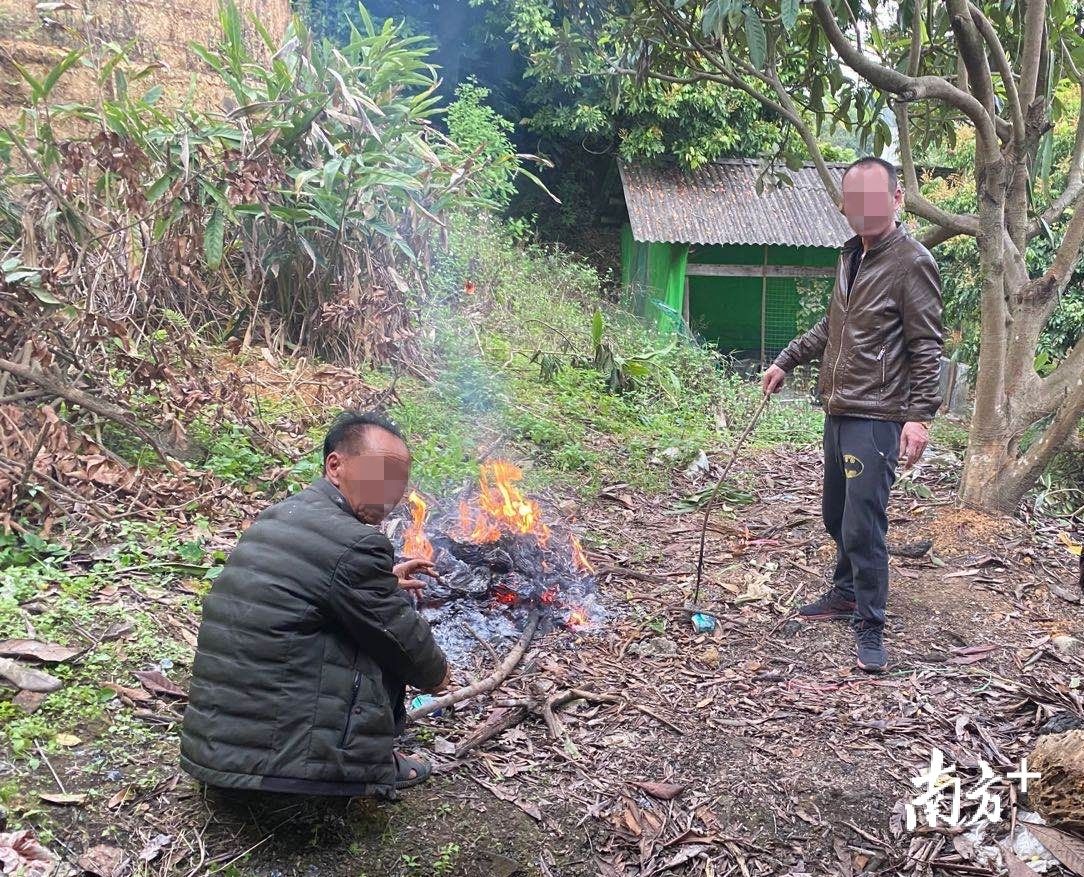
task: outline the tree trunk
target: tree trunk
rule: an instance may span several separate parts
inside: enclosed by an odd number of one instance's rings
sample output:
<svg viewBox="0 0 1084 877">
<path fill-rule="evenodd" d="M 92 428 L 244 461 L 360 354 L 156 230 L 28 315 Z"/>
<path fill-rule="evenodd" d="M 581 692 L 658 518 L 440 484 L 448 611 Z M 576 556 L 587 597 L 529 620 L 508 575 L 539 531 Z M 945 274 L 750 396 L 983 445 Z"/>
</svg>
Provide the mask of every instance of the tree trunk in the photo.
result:
<svg viewBox="0 0 1084 877">
<path fill-rule="evenodd" d="M 962 502 L 988 510 L 1011 514 L 1015 512 L 1031 483 L 1015 474 L 1013 467 L 1014 459 L 1004 438 L 998 437 L 982 443 L 976 442 L 974 438 L 968 444 L 959 495 Z"/>
</svg>

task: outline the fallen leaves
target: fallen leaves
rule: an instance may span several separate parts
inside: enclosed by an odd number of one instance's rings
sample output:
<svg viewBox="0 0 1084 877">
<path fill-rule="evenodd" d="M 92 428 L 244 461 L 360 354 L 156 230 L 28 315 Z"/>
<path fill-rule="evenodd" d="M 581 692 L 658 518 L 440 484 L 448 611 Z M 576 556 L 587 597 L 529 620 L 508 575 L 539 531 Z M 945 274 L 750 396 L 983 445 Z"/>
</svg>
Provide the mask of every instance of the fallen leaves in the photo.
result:
<svg viewBox="0 0 1084 877">
<path fill-rule="evenodd" d="M 675 799 L 685 791 L 686 786 L 672 783 L 646 782 L 632 782 L 630 784 L 640 789 L 650 796 L 659 800 L 668 801 Z"/>
<path fill-rule="evenodd" d="M 0 874 L 18 874 L 22 877 L 47 877 L 53 873 L 57 862 L 56 856 L 38 842 L 33 833 L 28 830 L 0 834 Z"/>
<path fill-rule="evenodd" d="M 123 699 L 130 701 L 133 705 L 150 703 L 153 699 L 147 692 L 141 689 L 127 687 L 114 683 L 103 683 L 103 687 L 115 693 Z"/>
<path fill-rule="evenodd" d="M 126 872 L 127 865 L 127 857 L 122 849 L 109 845 L 97 845 L 86 850 L 78 859 L 76 865 L 92 877 L 119 877 Z"/>
<path fill-rule="evenodd" d="M 951 650 L 955 657 L 949 658 L 948 663 L 964 665 L 975 663 L 984 659 L 1000 649 L 1001 645 L 991 644 L 981 645 L 958 647 Z"/>
<path fill-rule="evenodd" d="M 1054 828 L 1026 822 L 1025 827 L 1044 847 L 1068 869 L 1080 877 L 1084 877 L 1084 840 Z"/>
<path fill-rule="evenodd" d="M 154 670 L 150 671 L 133 671 L 133 673 L 147 691 L 154 695 L 182 699 L 188 698 L 186 692 L 170 680 L 161 672 L 161 671 Z"/>
<path fill-rule="evenodd" d="M 63 684 L 61 680 L 43 671 L 34 668 L 26 667 L 9 658 L 0 657 L 0 675 L 22 690 L 28 690 L 34 692 L 49 693 L 60 689 Z"/>
<path fill-rule="evenodd" d="M 149 841 L 147 843 L 140 852 L 138 857 L 140 861 L 149 863 L 159 856 L 164 849 L 172 844 L 173 838 L 171 835 L 163 834 L 158 834 Z"/>
<path fill-rule="evenodd" d="M 85 793 L 51 792 L 39 792 L 38 797 L 42 802 L 58 806 L 68 806 L 81 805 L 86 802 L 87 796 Z"/>
<path fill-rule="evenodd" d="M 69 660 L 80 654 L 82 650 L 56 644 L 29 639 L 7 639 L 0 642 L 0 657 L 28 659 L 39 661 L 43 663 L 61 663 Z"/>
</svg>

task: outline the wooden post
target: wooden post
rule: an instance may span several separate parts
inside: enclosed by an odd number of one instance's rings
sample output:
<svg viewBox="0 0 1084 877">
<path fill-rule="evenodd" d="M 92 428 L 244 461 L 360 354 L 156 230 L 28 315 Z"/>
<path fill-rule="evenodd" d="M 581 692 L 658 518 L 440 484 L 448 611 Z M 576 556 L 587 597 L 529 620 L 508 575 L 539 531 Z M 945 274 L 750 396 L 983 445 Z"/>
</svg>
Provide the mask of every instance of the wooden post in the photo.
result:
<svg viewBox="0 0 1084 877">
<path fill-rule="evenodd" d="M 684 293 L 682 314 L 687 332 L 690 328 L 690 286 L 688 274 L 686 274 L 684 280 Z"/>
<path fill-rule="evenodd" d="M 766 368 L 766 315 L 767 293 L 767 276 L 768 246 L 764 244 L 763 251 L 762 270 L 761 274 L 762 284 L 761 319 L 761 371 L 763 372 Z"/>
</svg>

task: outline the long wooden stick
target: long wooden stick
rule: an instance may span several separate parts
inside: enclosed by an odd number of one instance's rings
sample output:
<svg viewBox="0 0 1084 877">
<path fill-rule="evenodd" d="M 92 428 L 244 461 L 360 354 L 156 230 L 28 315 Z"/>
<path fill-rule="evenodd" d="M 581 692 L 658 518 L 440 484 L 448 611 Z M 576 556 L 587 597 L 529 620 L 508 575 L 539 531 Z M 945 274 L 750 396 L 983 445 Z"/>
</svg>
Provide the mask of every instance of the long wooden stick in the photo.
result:
<svg viewBox="0 0 1084 877">
<path fill-rule="evenodd" d="M 730 471 L 744 443 L 759 419 L 771 398 L 770 394 L 765 394 L 740 437 L 734 448 L 730 459 L 705 504 L 703 521 L 701 530 L 694 596 L 693 603 L 694 607 L 698 605 L 701 585 L 705 550 L 706 535 L 710 513 L 719 490 Z"/>
<path fill-rule="evenodd" d="M 527 624 L 519 641 L 493 673 L 484 679 L 438 698 L 408 712 L 409 718 L 416 720 L 439 710 L 480 694 L 487 693 L 497 688 L 512 672 L 522 659 L 537 629 L 539 621 L 539 614 L 537 610 L 532 612 L 528 619 Z"/>
</svg>

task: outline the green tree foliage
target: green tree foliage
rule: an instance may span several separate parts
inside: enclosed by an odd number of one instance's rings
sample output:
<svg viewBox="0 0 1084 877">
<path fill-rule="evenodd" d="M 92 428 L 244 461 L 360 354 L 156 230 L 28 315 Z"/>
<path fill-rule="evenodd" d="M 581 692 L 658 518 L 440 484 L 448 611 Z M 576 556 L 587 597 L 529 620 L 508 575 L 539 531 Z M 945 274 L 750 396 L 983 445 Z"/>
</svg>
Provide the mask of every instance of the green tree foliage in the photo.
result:
<svg viewBox="0 0 1084 877">
<path fill-rule="evenodd" d="M 486 166 L 477 177 L 479 188 L 496 209 L 504 210 L 515 191 L 516 164 L 511 160 L 516 155 L 510 138 L 515 126 L 485 103 L 490 94 L 490 90 L 469 79 L 456 89 L 456 99 L 447 109 L 446 117 L 449 137 L 467 156 L 477 156 Z"/>
</svg>

